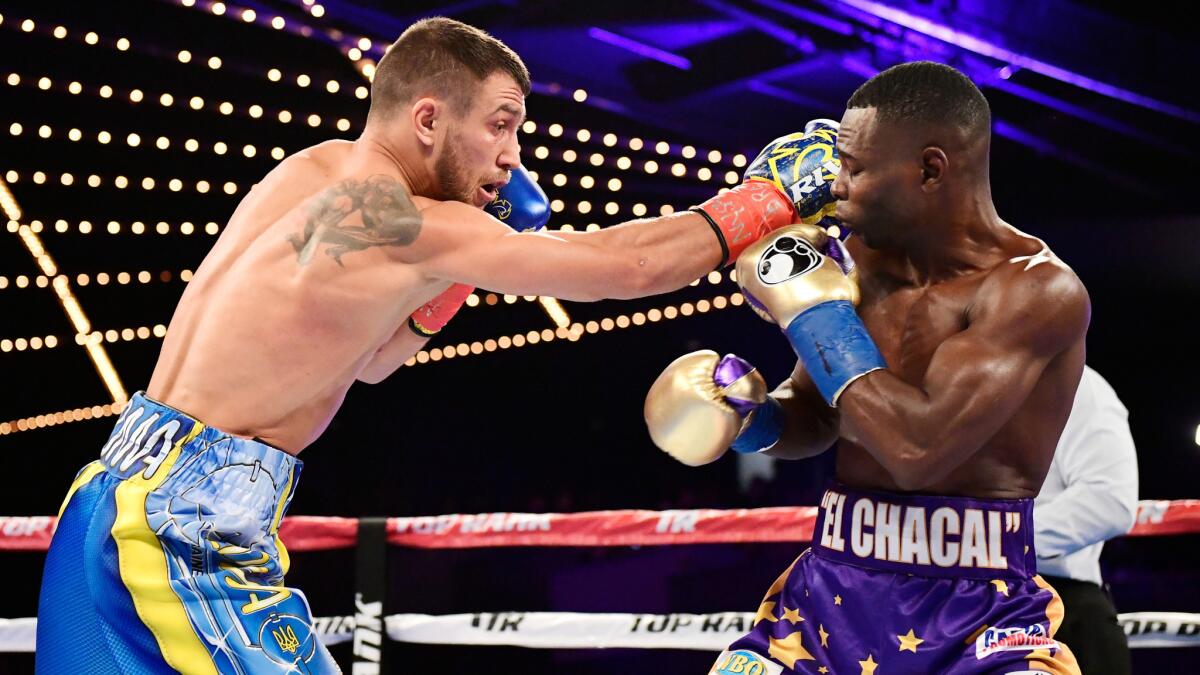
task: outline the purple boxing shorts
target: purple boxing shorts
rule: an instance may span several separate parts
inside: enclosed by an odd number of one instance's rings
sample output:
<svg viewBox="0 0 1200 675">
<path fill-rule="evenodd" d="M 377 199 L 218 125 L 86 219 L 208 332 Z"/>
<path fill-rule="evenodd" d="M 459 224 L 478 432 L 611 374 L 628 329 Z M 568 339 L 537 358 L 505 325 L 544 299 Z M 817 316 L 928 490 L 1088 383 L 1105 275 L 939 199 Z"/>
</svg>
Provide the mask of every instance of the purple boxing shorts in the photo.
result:
<svg viewBox="0 0 1200 675">
<path fill-rule="evenodd" d="M 1063 605 L 1057 593 L 1036 574 L 1031 500 L 991 500 L 861 491 L 838 485 L 825 492 L 816 522 L 812 546 L 771 586 L 758 610 L 753 629 L 722 653 L 709 675 L 777 675 L 784 673 L 847 675 L 1032 675 L 1040 673 L 1079 675 L 1080 670 L 1068 647 L 1053 638 L 1063 618 Z"/>
</svg>

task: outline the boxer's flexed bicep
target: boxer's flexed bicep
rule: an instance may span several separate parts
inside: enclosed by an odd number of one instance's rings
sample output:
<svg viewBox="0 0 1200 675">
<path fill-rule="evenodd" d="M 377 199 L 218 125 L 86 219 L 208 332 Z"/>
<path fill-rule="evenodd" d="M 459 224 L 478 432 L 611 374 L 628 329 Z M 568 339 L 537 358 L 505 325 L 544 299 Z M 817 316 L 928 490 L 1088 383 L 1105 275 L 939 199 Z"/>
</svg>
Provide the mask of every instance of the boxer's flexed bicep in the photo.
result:
<svg viewBox="0 0 1200 675">
<path fill-rule="evenodd" d="M 1077 356 L 1077 372 L 1083 369 L 1083 352 L 1081 348 L 1090 318 L 1090 300 L 1081 282 L 1069 268 L 1048 254 L 1011 261 L 994 271 L 981 287 L 966 329 L 944 341 L 934 353 L 920 387 L 913 387 L 886 371 L 877 371 L 851 384 L 839 402 L 843 435 L 861 444 L 884 466 L 902 489 L 922 489 L 944 478 L 982 448 L 1022 407 L 1054 359 L 1069 352 Z"/>
</svg>

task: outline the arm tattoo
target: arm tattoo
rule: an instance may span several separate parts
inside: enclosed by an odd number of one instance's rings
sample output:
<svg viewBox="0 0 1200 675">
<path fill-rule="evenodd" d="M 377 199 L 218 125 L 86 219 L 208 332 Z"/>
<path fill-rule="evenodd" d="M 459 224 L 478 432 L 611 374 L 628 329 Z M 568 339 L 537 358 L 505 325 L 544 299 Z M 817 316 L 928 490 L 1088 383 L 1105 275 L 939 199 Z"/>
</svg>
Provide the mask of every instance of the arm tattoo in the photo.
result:
<svg viewBox="0 0 1200 675">
<path fill-rule="evenodd" d="M 308 263 L 321 243 L 329 244 L 326 253 L 342 266 L 341 257 L 346 253 L 381 246 L 407 246 L 416 239 L 421 229 L 422 218 L 404 186 L 392 177 L 381 175 L 374 175 L 364 180 L 353 179 L 342 181 L 319 194 L 309 203 L 303 232 L 289 236 L 288 240 L 296 250 L 300 266 Z M 357 211 L 361 224 L 349 218 Z"/>
</svg>

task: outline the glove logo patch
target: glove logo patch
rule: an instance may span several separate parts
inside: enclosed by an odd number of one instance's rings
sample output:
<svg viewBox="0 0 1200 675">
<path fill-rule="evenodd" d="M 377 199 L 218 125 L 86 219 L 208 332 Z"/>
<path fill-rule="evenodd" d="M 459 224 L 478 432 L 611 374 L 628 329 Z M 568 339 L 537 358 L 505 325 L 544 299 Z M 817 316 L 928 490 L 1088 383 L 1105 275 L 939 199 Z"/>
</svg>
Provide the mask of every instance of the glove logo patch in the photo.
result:
<svg viewBox="0 0 1200 675">
<path fill-rule="evenodd" d="M 761 282 L 768 285 L 775 285 L 809 273 L 820 265 L 822 256 L 810 243 L 800 237 L 785 235 L 776 239 L 760 256 L 757 267 L 757 273 Z"/>
<path fill-rule="evenodd" d="M 488 205 L 488 210 L 493 216 L 502 221 L 506 221 L 511 214 L 512 210 L 512 205 L 510 201 L 498 196 Z"/>
</svg>

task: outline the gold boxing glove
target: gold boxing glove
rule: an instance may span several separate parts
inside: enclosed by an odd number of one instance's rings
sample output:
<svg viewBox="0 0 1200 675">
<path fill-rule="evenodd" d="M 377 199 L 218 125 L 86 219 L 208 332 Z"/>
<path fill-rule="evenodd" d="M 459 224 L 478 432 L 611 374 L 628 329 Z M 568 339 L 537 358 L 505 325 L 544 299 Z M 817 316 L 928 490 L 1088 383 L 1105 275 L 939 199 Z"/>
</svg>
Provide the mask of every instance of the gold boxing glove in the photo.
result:
<svg viewBox="0 0 1200 675">
<path fill-rule="evenodd" d="M 751 307 L 763 318 L 778 324 L 782 328 L 806 370 L 829 405 L 836 406 L 838 398 L 851 382 L 874 370 L 885 368 L 886 364 L 855 311 L 860 295 L 853 264 L 839 242 L 817 226 L 795 225 L 773 232 L 745 250 L 736 263 L 737 281 Z"/>
<path fill-rule="evenodd" d="M 860 300 L 856 271 L 850 262 L 850 272 L 843 268 L 830 250 L 841 245 L 819 226 L 795 224 L 772 233 L 746 249 L 736 262 L 737 279 L 751 308 L 764 319 L 785 327 L 800 313 L 820 303 L 845 299 L 856 307 Z"/>
<path fill-rule="evenodd" d="M 644 407 L 644 415 L 651 438 L 657 446 L 684 464 L 698 466 L 715 461 L 733 444 L 756 410 L 769 400 L 766 384 L 761 375 L 749 363 L 734 355 L 722 357 L 712 350 L 701 350 L 680 357 L 671 363 L 658 377 L 648 392 Z M 756 447 L 747 451 L 753 452 L 761 449 Z"/>
</svg>

